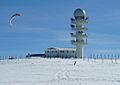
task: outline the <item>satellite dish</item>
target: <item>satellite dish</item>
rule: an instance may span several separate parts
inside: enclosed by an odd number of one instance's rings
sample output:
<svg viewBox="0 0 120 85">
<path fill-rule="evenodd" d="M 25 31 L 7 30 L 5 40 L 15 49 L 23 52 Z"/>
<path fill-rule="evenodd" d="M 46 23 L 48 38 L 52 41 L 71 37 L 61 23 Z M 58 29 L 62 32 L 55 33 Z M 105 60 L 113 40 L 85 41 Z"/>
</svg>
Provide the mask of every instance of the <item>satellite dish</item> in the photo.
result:
<svg viewBox="0 0 120 85">
<path fill-rule="evenodd" d="M 79 8 L 75 10 L 74 13 L 74 17 L 76 18 L 81 17 L 81 19 L 86 19 L 86 14 L 85 10 Z"/>
</svg>

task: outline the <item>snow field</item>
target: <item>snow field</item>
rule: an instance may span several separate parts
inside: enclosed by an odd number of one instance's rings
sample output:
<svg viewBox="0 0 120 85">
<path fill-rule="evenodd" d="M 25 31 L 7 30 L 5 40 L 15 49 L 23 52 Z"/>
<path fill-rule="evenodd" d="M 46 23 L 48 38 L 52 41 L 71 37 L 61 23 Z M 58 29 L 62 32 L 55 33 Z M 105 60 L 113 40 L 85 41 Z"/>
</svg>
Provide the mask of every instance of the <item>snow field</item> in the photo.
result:
<svg viewBox="0 0 120 85">
<path fill-rule="evenodd" d="M 78 59 L 46 59 L 38 58 L 34 58 L 32 59 L 28 59 L 12 60 L 0 61 L 0 85 L 120 85 L 120 62 L 117 62 L 117 64 L 109 62 L 111 61 L 109 60 L 105 60 L 103 64 L 100 60 L 96 60 L 94 63 L 94 60 L 88 62 L 86 59 L 85 61 Z M 74 67 L 74 61 L 77 61 L 77 63 Z"/>
</svg>

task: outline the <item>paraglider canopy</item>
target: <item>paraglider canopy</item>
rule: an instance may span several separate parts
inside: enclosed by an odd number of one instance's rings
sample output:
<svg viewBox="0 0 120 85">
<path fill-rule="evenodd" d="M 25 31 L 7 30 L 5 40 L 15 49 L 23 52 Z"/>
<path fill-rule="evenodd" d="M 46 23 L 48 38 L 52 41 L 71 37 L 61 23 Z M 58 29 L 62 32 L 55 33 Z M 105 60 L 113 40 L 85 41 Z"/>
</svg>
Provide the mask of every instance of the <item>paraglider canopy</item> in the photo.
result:
<svg viewBox="0 0 120 85">
<path fill-rule="evenodd" d="M 12 22 L 16 16 L 21 16 L 21 14 L 20 13 L 16 13 L 10 17 L 10 22 L 9 20 L 10 26 L 12 26 Z"/>
<path fill-rule="evenodd" d="M 16 16 L 21 16 L 21 14 L 19 13 L 17 13 L 13 15 L 12 15 L 11 19 L 12 18 Z"/>
</svg>

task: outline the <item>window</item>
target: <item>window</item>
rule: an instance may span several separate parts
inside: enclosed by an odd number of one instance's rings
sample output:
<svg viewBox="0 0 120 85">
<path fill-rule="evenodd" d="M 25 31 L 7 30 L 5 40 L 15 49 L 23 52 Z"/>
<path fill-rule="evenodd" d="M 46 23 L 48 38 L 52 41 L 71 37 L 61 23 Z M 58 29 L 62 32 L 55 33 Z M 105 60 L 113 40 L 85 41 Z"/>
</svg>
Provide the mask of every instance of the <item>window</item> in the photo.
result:
<svg viewBox="0 0 120 85">
<path fill-rule="evenodd" d="M 64 53 L 64 51 L 59 51 L 62 53 Z"/>
<path fill-rule="evenodd" d="M 68 53 L 69 53 L 69 51 L 65 51 Z"/>
</svg>

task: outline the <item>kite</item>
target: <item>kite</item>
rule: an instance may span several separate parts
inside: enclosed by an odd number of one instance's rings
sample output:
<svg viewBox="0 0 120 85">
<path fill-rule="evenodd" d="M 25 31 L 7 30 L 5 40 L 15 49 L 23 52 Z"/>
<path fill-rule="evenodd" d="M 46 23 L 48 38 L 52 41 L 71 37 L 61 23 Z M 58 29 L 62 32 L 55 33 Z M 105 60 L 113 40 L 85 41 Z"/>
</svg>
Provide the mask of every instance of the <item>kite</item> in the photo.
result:
<svg viewBox="0 0 120 85">
<path fill-rule="evenodd" d="M 9 22 L 10 24 L 10 26 L 12 26 L 12 22 L 15 18 L 17 16 L 21 16 L 21 14 L 19 13 L 15 13 L 17 14 L 12 15 Z"/>
</svg>

